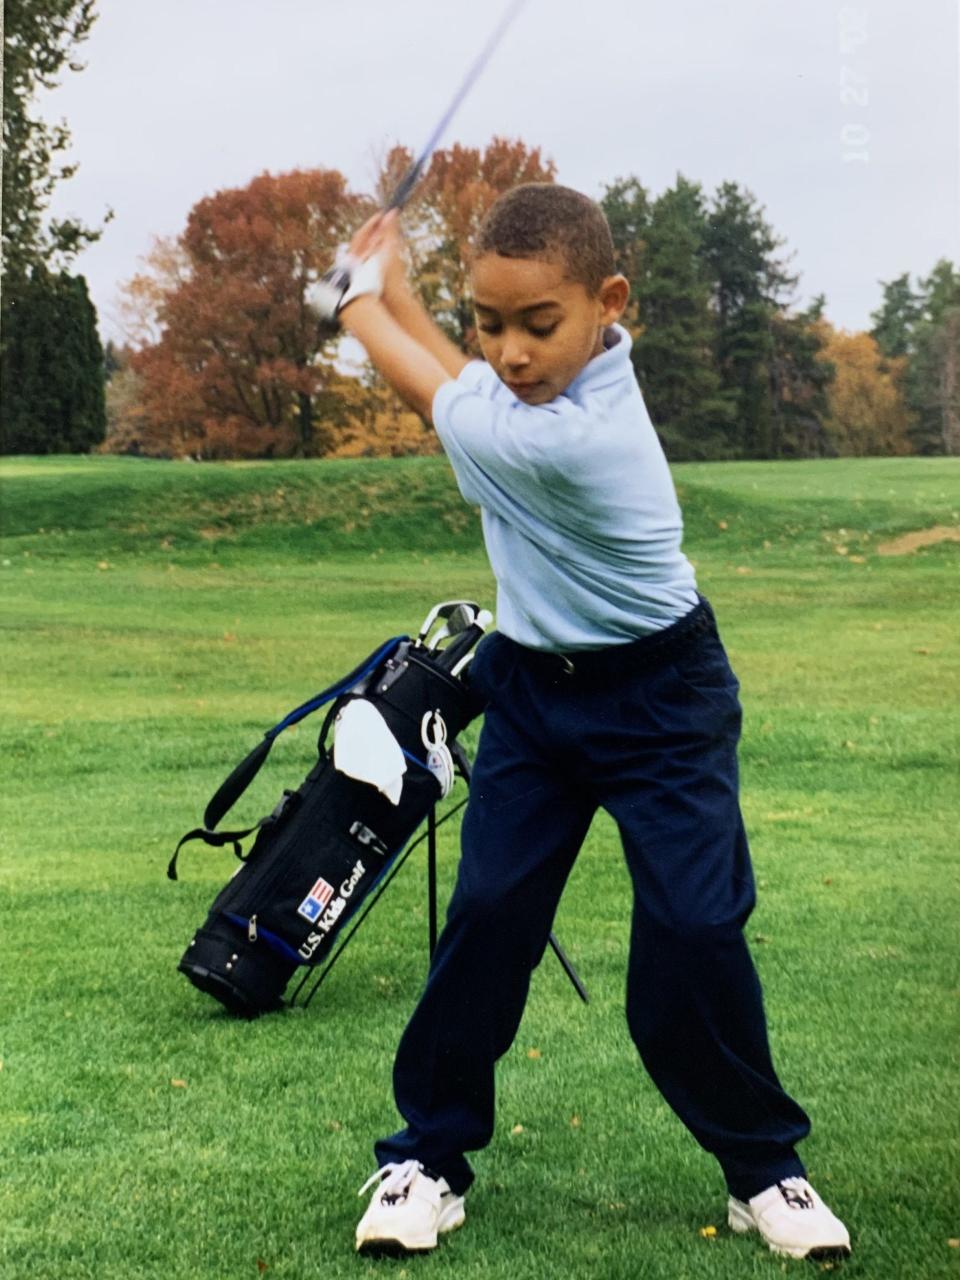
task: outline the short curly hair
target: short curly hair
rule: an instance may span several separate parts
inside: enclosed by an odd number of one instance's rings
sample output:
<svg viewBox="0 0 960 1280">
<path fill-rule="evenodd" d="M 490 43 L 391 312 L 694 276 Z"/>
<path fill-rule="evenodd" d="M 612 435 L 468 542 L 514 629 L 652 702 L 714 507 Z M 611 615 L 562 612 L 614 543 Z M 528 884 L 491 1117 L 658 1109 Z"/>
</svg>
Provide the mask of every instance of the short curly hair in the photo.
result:
<svg viewBox="0 0 960 1280">
<path fill-rule="evenodd" d="M 570 188 L 550 183 L 531 183 L 518 186 L 501 195 L 488 211 L 481 224 L 472 251 L 473 260 L 489 252 L 505 257 L 542 259 L 560 256 L 570 277 L 582 283 L 592 295 L 598 293 L 603 280 L 616 272 L 614 250 L 610 229 L 603 211 L 592 199 Z"/>
</svg>

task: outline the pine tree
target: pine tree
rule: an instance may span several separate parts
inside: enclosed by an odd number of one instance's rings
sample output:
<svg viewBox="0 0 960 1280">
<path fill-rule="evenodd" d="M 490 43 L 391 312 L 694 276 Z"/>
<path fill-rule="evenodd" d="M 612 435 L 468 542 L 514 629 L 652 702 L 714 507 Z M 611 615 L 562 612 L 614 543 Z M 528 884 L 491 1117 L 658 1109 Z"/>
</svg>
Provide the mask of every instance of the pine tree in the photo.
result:
<svg viewBox="0 0 960 1280">
<path fill-rule="evenodd" d="M 82 451 L 103 438 L 105 428 L 102 356 L 94 312 L 83 278 L 65 275 L 62 270 L 84 246 L 98 239 L 103 228 L 89 228 L 76 219 L 48 219 L 47 210 L 55 186 L 74 173 L 77 165 L 62 162 L 71 138 L 66 123 L 49 124 L 34 108 L 38 91 L 55 87 L 62 69 L 80 70 L 74 55 L 95 21 L 94 0 L 5 0 L 3 30 L 4 74 L 3 78 L 2 287 L 0 330 L 3 378 L 0 429 L 3 451 Z"/>
<path fill-rule="evenodd" d="M 627 278 L 632 291 L 622 323 L 635 335 L 639 329 L 638 290 L 650 220 L 650 195 L 636 177 L 620 178 L 608 185 L 600 202 L 611 230 L 617 270 Z"/>
<path fill-rule="evenodd" d="M 797 280 L 776 255 L 784 242 L 776 237 L 752 194 L 728 181 L 719 186 L 706 219 L 703 250 L 710 267 L 717 320 L 715 351 L 723 390 L 735 398 L 737 408 L 736 451 L 747 457 L 773 457 L 777 427 L 774 390 L 778 383 L 771 375 L 776 346 L 774 319 L 782 310 Z"/>
<path fill-rule="evenodd" d="M 869 333 L 876 341 L 883 355 L 892 358 L 912 355 L 915 348 L 915 328 L 923 312 L 922 299 L 911 287 L 909 272 L 904 274 L 889 282 L 880 282 L 883 290 L 883 300 L 880 308 L 870 314 L 873 326 Z"/>
<path fill-rule="evenodd" d="M 634 364 L 650 413 L 670 458 L 714 458 L 730 456 L 735 398 L 724 392 L 714 362 L 715 324 L 709 307 L 712 289 L 703 252 L 705 221 L 702 187 L 678 175 L 675 186 L 662 193 L 652 206 L 646 229 L 647 243 L 639 259 L 639 274 L 635 284 L 641 330 L 633 345 Z"/>
<path fill-rule="evenodd" d="M 821 328 L 826 299 L 820 294 L 806 310 L 795 314 L 778 311 L 772 315 L 772 351 L 769 363 L 771 386 L 771 428 L 768 457 L 814 457 L 835 455 L 836 449 L 825 426 L 830 410 L 828 389 L 835 375 L 835 367 L 821 355 L 824 345 L 824 335 Z"/>
<path fill-rule="evenodd" d="M 906 379 L 906 397 L 914 416 L 911 433 L 916 452 L 926 454 L 960 454 L 960 272 L 947 259 L 940 259 L 927 278 L 919 281 L 920 315 L 912 329 L 913 349 Z"/>
</svg>

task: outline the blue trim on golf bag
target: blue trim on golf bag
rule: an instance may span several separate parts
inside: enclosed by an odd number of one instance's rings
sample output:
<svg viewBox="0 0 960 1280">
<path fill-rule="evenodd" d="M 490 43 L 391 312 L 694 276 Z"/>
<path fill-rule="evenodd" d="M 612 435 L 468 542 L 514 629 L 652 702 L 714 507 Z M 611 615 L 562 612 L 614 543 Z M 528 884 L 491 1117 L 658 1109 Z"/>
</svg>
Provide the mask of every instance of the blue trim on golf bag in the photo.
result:
<svg viewBox="0 0 960 1280">
<path fill-rule="evenodd" d="M 281 938 L 269 930 L 257 925 L 257 937 L 260 938 L 287 960 L 298 966 L 304 963 L 296 950 L 291 947 Z M 231 912 L 224 912 L 225 917 L 243 929 L 246 933 L 249 929 L 250 919 Z"/>
<path fill-rule="evenodd" d="M 282 720 L 263 736 L 272 742 L 281 732 L 295 724 L 336 697 L 347 692 L 373 672 L 380 663 L 390 657 L 401 643 L 410 638 L 406 636 L 397 636 L 384 643 L 378 650 L 356 668 L 348 675 L 288 713 Z"/>
<path fill-rule="evenodd" d="M 347 675 L 296 708 L 265 733 L 260 743 L 239 763 L 214 794 L 204 811 L 204 825 L 207 831 L 213 830 L 248 787 L 264 763 L 276 738 L 282 732 L 305 718 L 314 711 L 352 689 L 375 671 L 381 663 L 387 660 L 408 637 L 398 635 L 385 643 Z"/>
<path fill-rule="evenodd" d="M 405 841 L 387 855 L 386 860 L 373 880 L 365 888 L 363 898 L 353 902 L 349 910 L 344 913 L 338 927 L 343 928 L 360 908 L 364 899 L 374 892 L 380 883 L 391 870 L 398 855 L 402 853 L 408 841 Z M 301 955 L 280 937 L 258 923 L 256 927 L 257 937 L 263 940 L 279 954 L 299 967 L 308 964 Z M 250 920 L 232 912 L 224 912 L 225 917 L 241 927 L 246 933 L 249 929 Z"/>
</svg>

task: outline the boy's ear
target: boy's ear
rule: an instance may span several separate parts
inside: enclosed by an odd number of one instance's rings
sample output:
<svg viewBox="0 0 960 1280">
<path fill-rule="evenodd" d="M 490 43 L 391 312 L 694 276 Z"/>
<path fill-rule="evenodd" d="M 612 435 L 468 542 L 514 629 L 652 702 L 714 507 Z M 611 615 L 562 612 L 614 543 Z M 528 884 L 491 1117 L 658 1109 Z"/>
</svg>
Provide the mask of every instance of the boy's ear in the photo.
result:
<svg viewBox="0 0 960 1280">
<path fill-rule="evenodd" d="M 630 288 L 628 281 L 623 275 L 617 274 L 604 279 L 600 287 L 598 297 L 603 308 L 601 321 L 604 325 L 608 325 L 620 319 L 626 307 L 629 298 Z"/>
</svg>

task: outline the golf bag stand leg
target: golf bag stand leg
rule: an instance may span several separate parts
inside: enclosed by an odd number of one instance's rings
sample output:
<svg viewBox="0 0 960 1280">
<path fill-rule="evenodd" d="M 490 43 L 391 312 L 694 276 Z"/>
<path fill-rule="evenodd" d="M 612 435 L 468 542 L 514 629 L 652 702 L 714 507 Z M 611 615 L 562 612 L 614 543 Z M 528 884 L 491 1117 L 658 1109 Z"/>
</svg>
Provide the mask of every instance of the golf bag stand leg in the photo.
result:
<svg viewBox="0 0 960 1280">
<path fill-rule="evenodd" d="M 432 957 L 436 939 L 436 853 L 435 810 L 431 810 L 427 823 L 435 824 L 428 831 L 432 830 L 432 837 L 428 835 L 428 889 L 430 896 L 429 908 L 430 922 L 430 953 Z M 547 938 L 549 944 L 578 995 L 584 1003 L 589 1003 L 588 993 L 575 967 L 565 952 L 552 931 Z M 469 788 L 471 769 L 469 758 L 459 742 L 454 742 L 451 751 L 457 768 Z"/>
<path fill-rule="evenodd" d="M 428 814 L 427 821 L 427 865 L 428 887 L 428 941 L 429 957 L 432 959 L 437 943 L 437 829 L 436 806 L 432 806 Z"/>
<path fill-rule="evenodd" d="M 307 1007 L 341 954 L 414 849 L 425 837 L 428 844 L 428 921 L 430 953 L 432 958 L 437 938 L 437 827 L 465 804 L 465 799 L 437 820 L 435 805 L 428 813 L 426 833 L 409 844 L 367 900 L 335 950 L 318 974 L 309 968 L 295 989 L 291 1004 L 295 1004 L 302 1000 L 302 1007 Z M 577 971 L 551 931 L 548 939 L 549 944 L 577 993 L 584 1003 L 589 1003 L 588 993 Z M 455 741 L 451 747 L 451 752 L 461 776 L 469 787 L 470 761 L 460 743 Z"/>
</svg>

